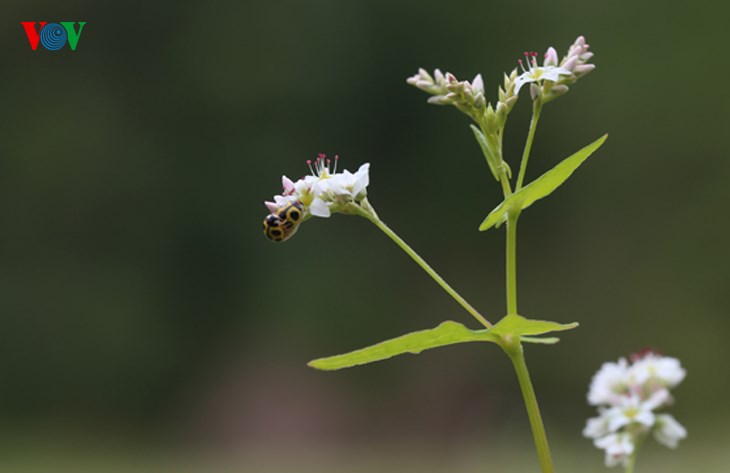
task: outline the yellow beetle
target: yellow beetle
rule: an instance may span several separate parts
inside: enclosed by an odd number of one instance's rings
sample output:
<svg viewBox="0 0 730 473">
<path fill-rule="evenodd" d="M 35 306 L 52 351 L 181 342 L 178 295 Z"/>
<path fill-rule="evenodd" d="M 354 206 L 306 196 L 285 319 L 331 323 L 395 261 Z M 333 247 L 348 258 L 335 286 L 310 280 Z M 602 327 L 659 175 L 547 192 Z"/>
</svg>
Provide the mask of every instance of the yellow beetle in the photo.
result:
<svg viewBox="0 0 730 473">
<path fill-rule="evenodd" d="M 263 229 L 266 237 L 275 242 L 280 242 L 285 241 L 291 237 L 297 230 L 303 216 L 303 206 L 298 202 L 290 202 L 285 205 L 275 212 L 265 217 L 263 224 Z"/>
</svg>

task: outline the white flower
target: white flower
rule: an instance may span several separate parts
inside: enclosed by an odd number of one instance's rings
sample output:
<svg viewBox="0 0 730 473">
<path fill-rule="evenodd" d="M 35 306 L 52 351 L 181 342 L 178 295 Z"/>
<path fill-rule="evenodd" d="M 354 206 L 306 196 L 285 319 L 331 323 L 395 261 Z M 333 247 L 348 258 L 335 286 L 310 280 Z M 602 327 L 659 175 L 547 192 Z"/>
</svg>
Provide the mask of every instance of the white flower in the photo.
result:
<svg viewBox="0 0 730 473">
<path fill-rule="evenodd" d="M 609 417 L 604 415 L 606 411 L 604 409 L 599 417 L 592 418 L 588 419 L 586 426 L 583 431 L 583 435 L 588 438 L 596 439 L 602 437 L 611 433 L 609 426 Z"/>
<path fill-rule="evenodd" d="M 338 173 L 336 169 L 339 157 L 335 156 L 333 161 L 327 158 L 324 154 L 320 154 L 313 163 L 311 160 L 306 161 L 312 174 L 294 182 L 284 175 L 282 179 L 283 193 L 274 197 L 274 202 L 265 202 L 266 207 L 273 213 L 278 209 L 289 203 L 298 202 L 304 207 L 306 213 L 319 217 L 328 217 L 334 212 L 341 211 L 345 205 L 359 202 L 366 197 L 366 190 L 369 183 L 369 163 L 363 164 L 354 174 L 346 170 Z"/>
<path fill-rule="evenodd" d="M 632 424 L 640 424 L 649 429 L 655 424 L 655 417 L 653 410 L 665 403 L 670 396 L 667 390 L 663 389 L 654 393 L 647 399 L 643 400 L 638 396 L 634 394 L 622 397 L 617 405 L 606 410 L 604 414 L 608 421 L 608 428 L 610 432 L 616 432 L 623 427 Z"/>
<path fill-rule="evenodd" d="M 660 414 L 656 416 L 656 427 L 653 433 L 656 440 L 660 443 L 670 448 L 676 448 L 679 441 L 687 437 L 687 431 L 682 425 L 678 423 L 674 417 L 669 414 Z"/>
<path fill-rule="evenodd" d="M 648 353 L 632 365 L 631 372 L 637 383 L 644 384 L 651 381 L 655 381 L 659 384 L 666 387 L 672 388 L 676 386 L 683 380 L 686 375 L 686 371 L 682 368 L 678 359 L 670 357 L 661 356 L 654 353 Z"/>
<path fill-rule="evenodd" d="M 628 365 L 626 359 L 622 358 L 616 363 L 608 362 L 603 364 L 601 368 L 592 379 L 588 395 L 588 400 L 589 404 L 594 405 L 606 404 L 613 405 L 619 402 L 620 398 L 628 392 L 629 382 L 630 382 Z"/>
<path fill-rule="evenodd" d="M 527 66 L 520 60 L 518 61 L 524 72 L 515 79 L 515 94 L 518 94 L 520 89 L 524 84 L 538 82 L 542 83 L 544 81 L 558 82 L 561 75 L 571 75 L 571 71 L 563 67 L 557 66 L 557 55 L 553 58 L 549 51 L 546 55 L 545 60 L 545 65 L 538 66 L 536 52 L 524 52 Z"/>
<path fill-rule="evenodd" d="M 625 465 L 627 460 L 634 450 L 634 445 L 630 436 L 627 434 L 619 433 L 621 434 L 611 434 L 594 441 L 594 445 L 597 447 L 605 450 L 605 463 L 607 467 L 612 467 L 620 464 Z"/>
<path fill-rule="evenodd" d="M 625 358 L 619 359 L 617 363 L 605 363 L 592 379 L 588 397 L 590 404 L 599 405 L 599 416 L 589 419 L 583 431 L 583 436 L 594 439 L 595 446 L 606 450 L 606 466 L 613 466 L 626 463 L 628 456 L 632 454 L 636 445 L 652 432 L 658 442 L 670 448 L 675 448 L 687 435 L 686 429 L 668 414 L 654 412 L 671 403 L 672 399 L 669 389 L 680 383 L 687 374 L 677 359 L 662 356 L 650 350 L 643 350 L 630 356 L 632 364 L 628 364 Z"/>
</svg>

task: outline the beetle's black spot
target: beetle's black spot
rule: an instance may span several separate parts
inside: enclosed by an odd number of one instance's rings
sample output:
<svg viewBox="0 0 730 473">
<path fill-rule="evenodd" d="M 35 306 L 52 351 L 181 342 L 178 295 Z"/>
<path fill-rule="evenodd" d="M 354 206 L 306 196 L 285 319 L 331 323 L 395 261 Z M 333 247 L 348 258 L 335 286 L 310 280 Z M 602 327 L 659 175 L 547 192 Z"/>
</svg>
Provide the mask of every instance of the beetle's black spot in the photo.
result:
<svg viewBox="0 0 730 473">
<path fill-rule="evenodd" d="M 295 221 L 299 220 L 299 219 L 301 215 L 298 209 L 292 209 L 289 214 L 289 217 Z"/>
<path fill-rule="evenodd" d="M 281 230 L 275 229 L 273 229 L 269 232 L 272 237 L 280 237 L 282 234 Z"/>
</svg>

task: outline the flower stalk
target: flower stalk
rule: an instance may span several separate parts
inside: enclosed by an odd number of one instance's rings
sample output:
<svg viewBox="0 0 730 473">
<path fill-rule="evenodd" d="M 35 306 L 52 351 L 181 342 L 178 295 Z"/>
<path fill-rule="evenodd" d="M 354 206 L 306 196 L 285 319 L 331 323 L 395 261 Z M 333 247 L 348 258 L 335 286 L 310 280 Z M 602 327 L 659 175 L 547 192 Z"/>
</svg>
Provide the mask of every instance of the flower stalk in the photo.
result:
<svg viewBox="0 0 730 473">
<path fill-rule="evenodd" d="M 482 325 L 488 329 L 493 325 L 471 305 L 436 272 L 426 261 L 379 218 L 370 205 L 366 198 L 363 202 L 354 209 L 357 214 L 369 220 L 384 233 L 421 267 L 437 284 Z"/>
<path fill-rule="evenodd" d="M 533 107 L 530 125 L 521 161 L 520 168 L 515 188 L 515 192 L 519 191 L 523 186 L 527 165 L 531 151 L 533 140 L 534 142 L 535 133 L 541 113 L 543 104 L 541 99 L 539 98 L 533 101 Z"/>
</svg>

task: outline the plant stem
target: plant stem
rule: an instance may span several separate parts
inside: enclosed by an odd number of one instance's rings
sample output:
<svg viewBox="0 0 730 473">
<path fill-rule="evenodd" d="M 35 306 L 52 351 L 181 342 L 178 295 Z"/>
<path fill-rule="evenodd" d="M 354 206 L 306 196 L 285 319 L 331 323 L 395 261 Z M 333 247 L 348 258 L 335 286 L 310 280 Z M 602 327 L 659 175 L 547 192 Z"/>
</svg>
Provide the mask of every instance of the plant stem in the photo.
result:
<svg viewBox="0 0 730 473">
<path fill-rule="evenodd" d="M 638 457 L 638 452 L 643 443 L 644 439 L 646 438 L 646 434 L 639 434 L 638 438 L 635 437 L 634 445 L 634 449 L 628 459 L 626 466 L 625 473 L 634 473 L 635 466 L 637 455 Z"/>
<path fill-rule="evenodd" d="M 534 390 L 525 361 L 522 347 L 518 341 L 515 348 L 505 348 L 505 350 L 512 360 L 523 396 L 541 468 L 542 473 L 554 473 L 554 469 L 546 434 Z"/>
<path fill-rule="evenodd" d="M 517 296 L 516 259 L 516 244 L 517 222 L 519 217 L 519 213 L 508 212 L 507 222 L 506 265 L 506 280 L 507 314 L 517 314 Z"/>
<path fill-rule="evenodd" d="M 526 364 L 522 346 L 518 336 L 516 339 L 506 340 L 502 347 L 513 363 L 525 404 L 542 473 L 555 473 L 545 430 L 534 390 Z M 517 223 L 521 211 L 509 210 L 507 216 L 506 271 L 507 310 L 510 315 L 517 315 L 517 288 L 516 251 Z M 518 192 L 523 186 L 528 160 L 542 108 L 542 101 L 539 99 L 533 102 L 533 111 L 528 134 L 522 156 L 518 177 L 515 185 L 514 192 Z"/>
<path fill-rule="evenodd" d="M 404 241 L 391 229 L 375 215 L 369 213 L 365 210 L 357 212 L 372 222 L 390 238 L 407 254 L 440 286 L 468 312 L 483 325 L 487 328 L 491 328 L 492 324 L 473 307 L 460 295 L 422 258 Z"/>
<path fill-rule="evenodd" d="M 522 156 L 519 173 L 515 188 L 515 192 L 519 191 L 522 187 L 524 180 L 528 161 L 537 126 L 540 116 L 542 108 L 542 101 L 539 99 L 533 102 L 533 111 L 528 134 Z"/>
</svg>

